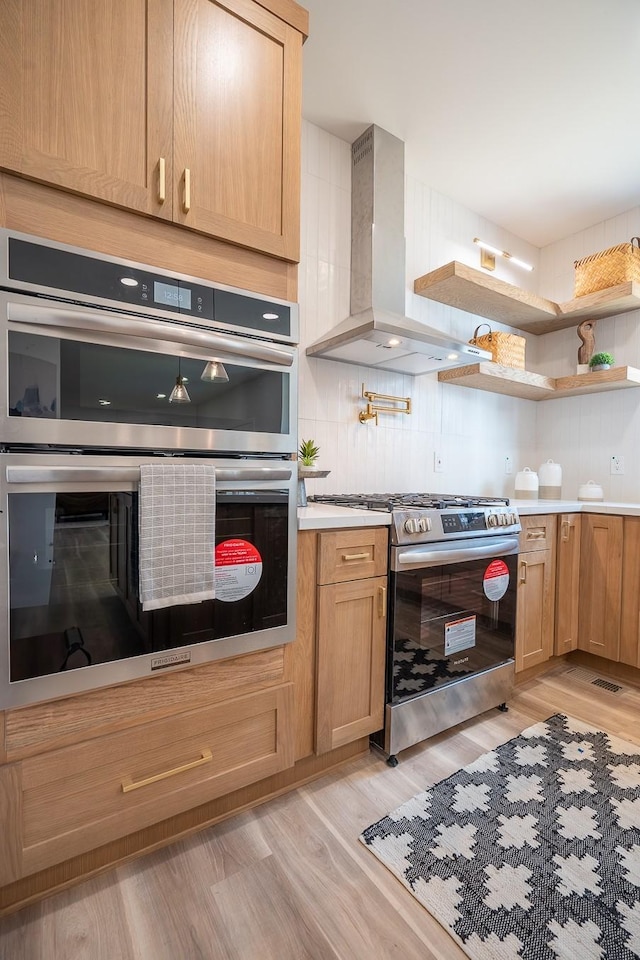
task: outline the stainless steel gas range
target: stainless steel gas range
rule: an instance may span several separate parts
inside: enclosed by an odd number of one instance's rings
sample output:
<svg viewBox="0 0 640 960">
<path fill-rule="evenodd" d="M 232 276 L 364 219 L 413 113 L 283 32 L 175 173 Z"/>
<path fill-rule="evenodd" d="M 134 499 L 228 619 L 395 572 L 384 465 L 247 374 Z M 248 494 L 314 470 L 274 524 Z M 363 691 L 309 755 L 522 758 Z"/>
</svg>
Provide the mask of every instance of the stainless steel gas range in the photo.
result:
<svg viewBox="0 0 640 960">
<path fill-rule="evenodd" d="M 513 691 L 516 608 L 516 574 L 520 524 L 517 510 L 505 499 L 420 493 L 395 495 L 383 494 L 316 496 L 312 501 L 391 512 L 389 571 L 389 614 L 387 650 L 385 727 L 373 738 L 394 765 L 402 750 L 495 706 L 503 707 Z"/>
</svg>

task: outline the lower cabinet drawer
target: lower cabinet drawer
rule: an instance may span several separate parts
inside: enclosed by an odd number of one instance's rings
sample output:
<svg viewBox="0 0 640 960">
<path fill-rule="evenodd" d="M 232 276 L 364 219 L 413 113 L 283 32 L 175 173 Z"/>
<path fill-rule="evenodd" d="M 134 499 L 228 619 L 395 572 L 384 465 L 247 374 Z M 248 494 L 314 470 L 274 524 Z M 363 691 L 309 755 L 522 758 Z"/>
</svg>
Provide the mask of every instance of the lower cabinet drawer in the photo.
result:
<svg viewBox="0 0 640 960">
<path fill-rule="evenodd" d="M 348 581 L 386 575 L 387 571 L 388 545 L 388 528 L 357 528 L 320 533 L 318 541 L 318 584 L 325 584 Z"/>
<path fill-rule="evenodd" d="M 29 874 L 248 785 L 293 765 L 293 684 L 288 684 L 178 715 L 127 731 L 64 748 L 21 762 L 23 874 Z"/>
</svg>

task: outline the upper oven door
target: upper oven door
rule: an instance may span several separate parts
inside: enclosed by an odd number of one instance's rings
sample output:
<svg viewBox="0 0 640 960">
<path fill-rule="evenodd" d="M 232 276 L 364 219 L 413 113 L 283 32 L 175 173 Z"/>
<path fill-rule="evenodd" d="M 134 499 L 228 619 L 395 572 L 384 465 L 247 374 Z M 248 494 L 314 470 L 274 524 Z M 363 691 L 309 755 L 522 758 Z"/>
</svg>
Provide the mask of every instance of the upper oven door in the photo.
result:
<svg viewBox="0 0 640 960">
<path fill-rule="evenodd" d="M 67 446 L 289 454 L 296 451 L 297 353 L 293 346 L 186 324 L 179 319 L 152 317 L 73 304 L 16 293 L 0 292 L 0 367 L 6 387 L 0 394 L 0 437 L 5 444 L 43 444 Z M 202 379 L 207 365 L 212 359 L 223 364 L 228 380 Z M 169 402 L 178 377 L 183 379 L 189 402 Z"/>
</svg>

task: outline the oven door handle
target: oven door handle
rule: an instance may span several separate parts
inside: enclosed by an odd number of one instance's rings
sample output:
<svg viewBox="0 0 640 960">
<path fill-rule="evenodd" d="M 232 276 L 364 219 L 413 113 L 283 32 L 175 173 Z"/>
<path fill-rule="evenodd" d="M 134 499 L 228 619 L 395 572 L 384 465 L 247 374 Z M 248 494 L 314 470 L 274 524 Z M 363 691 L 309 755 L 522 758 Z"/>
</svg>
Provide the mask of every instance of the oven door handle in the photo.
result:
<svg viewBox="0 0 640 960">
<path fill-rule="evenodd" d="M 459 546 L 447 545 L 442 548 L 411 546 L 396 551 L 391 561 L 391 566 L 393 570 L 434 566 L 451 563 L 458 563 L 472 560 L 496 558 L 518 553 L 519 541 L 517 537 L 493 539 L 490 543 Z"/>
<path fill-rule="evenodd" d="M 140 482 L 140 466 L 127 467 L 109 466 L 100 467 L 94 466 L 30 466 L 8 465 L 6 469 L 6 479 L 8 483 L 17 484 L 96 482 L 117 482 L 125 481 Z M 284 467 L 244 468 L 228 468 L 216 468 L 216 482 L 289 480 L 292 476 L 292 468 Z"/>
<path fill-rule="evenodd" d="M 281 347 L 240 335 L 222 334 L 181 324 L 168 320 L 161 322 L 128 314 L 119 315 L 105 311 L 92 311 L 74 308 L 66 309 L 49 305 L 17 303 L 10 301 L 7 305 L 7 317 L 10 322 L 36 325 L 60 329 L 99 332 L 136 338 L 157 339 L 209 350 L 216 355 L 233 358 L 263 361 L 285 367 L 292 366 L 294 358 L 293 348 Z"/>
</svg>

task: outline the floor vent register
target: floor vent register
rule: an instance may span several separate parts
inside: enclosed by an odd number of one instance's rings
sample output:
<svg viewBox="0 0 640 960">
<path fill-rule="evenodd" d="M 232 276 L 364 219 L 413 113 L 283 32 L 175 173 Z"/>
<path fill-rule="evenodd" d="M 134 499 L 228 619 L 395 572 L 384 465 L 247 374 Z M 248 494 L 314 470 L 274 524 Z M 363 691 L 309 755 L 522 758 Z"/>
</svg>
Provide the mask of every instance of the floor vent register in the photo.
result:
<svg viewBox="0 0 640 960">
<path fill-rule="evenodd" d="M 583 668 L 573 668 L 567 671 L 567 676 L 571 676 L 571 679 L 588 685 L 592 685 L 611 693 L 618 695 L 625 691 L 625 687 L 619 684 L 597 676 L 588 670 Z"/>
</svg>

